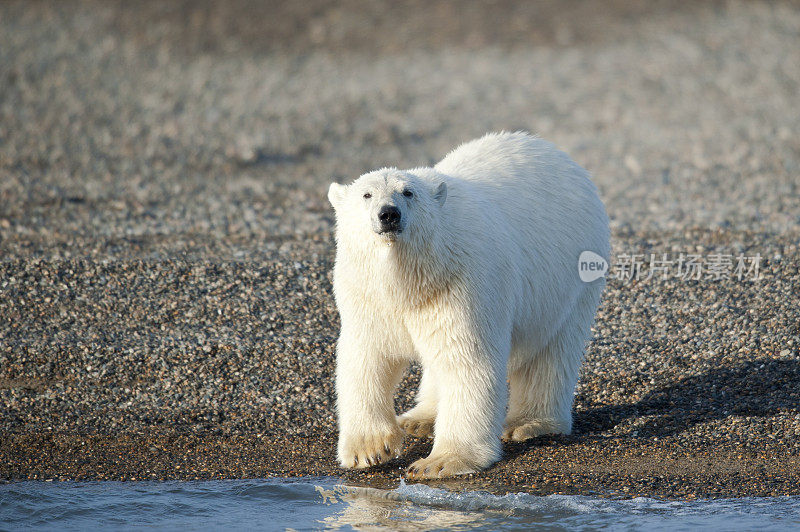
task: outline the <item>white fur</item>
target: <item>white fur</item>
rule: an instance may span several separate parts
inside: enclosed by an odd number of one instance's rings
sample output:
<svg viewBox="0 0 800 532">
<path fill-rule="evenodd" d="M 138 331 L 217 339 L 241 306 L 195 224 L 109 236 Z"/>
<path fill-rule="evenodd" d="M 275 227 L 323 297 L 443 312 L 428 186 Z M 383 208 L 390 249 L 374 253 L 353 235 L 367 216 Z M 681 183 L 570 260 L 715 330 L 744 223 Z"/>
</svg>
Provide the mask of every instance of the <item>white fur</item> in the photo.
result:
<svg viewBox="0 0 800 532">
<path fill-rule="evenodd" d="M 405 432 L 419 436 L 435 433 L 432 454 L 409 467 L 409 476 L 436 477 L 473 472 L 489 466 L 501 457 L 500 438 L 520 440 L 547 433 L 570 433 L 574 389 L 590 328 L 604 285 L 603 279 L 583 284 L 578 275 L 578 256 L 587 249 L 609 259 L 609 232 L 607 215 L 587 172 L 550 143 L 520 132 L 491 134 L 460 146 L 434 167 L 406 170 L 387 168 L 365 174 L 348 186 L 332 184 L 328 196 L 336 211 L 337 256 L 334 272 L 334 292 L 343 325 L 337 347 L 336 381 L 339 430 L 338 459 L 344 467 L 364 467 L 385 461 L 399 452 Z M 421 362 L 423 374 L 415 408 L 396 418 L 392 397 L 396 387 L 411 359 Z M 395 205 L 403 213 L 401 234 L 377 234 L 377 214 L 382 205 Z"/>
</svg>

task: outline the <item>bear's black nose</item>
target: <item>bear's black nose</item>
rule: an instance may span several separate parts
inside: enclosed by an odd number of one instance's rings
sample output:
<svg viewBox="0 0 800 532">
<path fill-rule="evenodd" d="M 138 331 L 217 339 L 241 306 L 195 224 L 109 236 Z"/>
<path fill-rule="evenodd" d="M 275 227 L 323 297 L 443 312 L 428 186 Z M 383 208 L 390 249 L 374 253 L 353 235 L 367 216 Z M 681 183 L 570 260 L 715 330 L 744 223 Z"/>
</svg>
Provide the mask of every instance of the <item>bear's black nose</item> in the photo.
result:
<svg viewBox="0 0 800 532">
<path fill-rule="evenodd" d="M 396 206 L 382 206 L 378 214 L 378 219 L 383 230 L 396 229 L 399 224 L 401 217 L 401 212 Z"/>
</svg>

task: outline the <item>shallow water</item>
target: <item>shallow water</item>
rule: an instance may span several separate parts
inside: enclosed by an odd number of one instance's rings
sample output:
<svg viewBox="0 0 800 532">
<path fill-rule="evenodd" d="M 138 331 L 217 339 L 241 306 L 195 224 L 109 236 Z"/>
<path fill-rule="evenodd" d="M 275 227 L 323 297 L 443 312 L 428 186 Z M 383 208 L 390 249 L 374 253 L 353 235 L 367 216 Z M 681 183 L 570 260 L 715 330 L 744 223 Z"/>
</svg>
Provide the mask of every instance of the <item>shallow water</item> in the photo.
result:
<svg viewBox="0 0 800 532">
<path fill-rule="evenodd" d="M 410 530 L 418 531 L 446 529 L 465 530 L 588 530 L 602 527 L 617 530 L 686 530 L 709 529 L 740 530 L 791 530 L 800 528 L 800 498 L 749 498 L 706 501 L 665 501 L 645 498 L 614 500 L 585 496 L 511 494 L 498 496 L 482 492 L 452 492 L 421 485 L 402 485 L 393 491 L 343 486 L 334 478 L 304 478 L 295 480 L 279 479 L 178 482 L 17 482 L 0 485 L 0 528 L 13 530 L 24 528 L 71 530 L 148 528 L 161 530 L 198 529 L 326 530 L 331 529 Z"/>
</svg>

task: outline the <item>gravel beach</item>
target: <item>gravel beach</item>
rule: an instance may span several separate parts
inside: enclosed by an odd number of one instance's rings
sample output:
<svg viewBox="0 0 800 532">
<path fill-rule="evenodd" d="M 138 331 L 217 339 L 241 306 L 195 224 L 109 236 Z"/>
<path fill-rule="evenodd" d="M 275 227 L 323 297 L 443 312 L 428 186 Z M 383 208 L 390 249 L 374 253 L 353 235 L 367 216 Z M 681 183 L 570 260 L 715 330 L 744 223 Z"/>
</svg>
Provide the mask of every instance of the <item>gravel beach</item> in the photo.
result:
<svg viewBox="0 0 800 532">
<path fill-rule="evenodd" d="M 410 167 L 433 163 L 462 142 L 494 130 L 529 130 L 557 144 L 592 173 L 611 218 L 614 261 L 576 393 L 574 434 L 505 445 L 503 461 L 482 474 L 430 484 L 449 488 L 678 498 L 800 495 L 800 4 L 778 2 L 560 2 L 295 2 L 0 2 L 0 479 L 176 479 L 327 475 L 377 487 L 395 486 L 405 466 L 431 449 L 429 441 L 408 438 L 406 454 L 382 468 L 346 473 L 335 465 L 334 348 L 339 322 L 331 291 L 333 212 L 326 200 L 327 185 L 382 166 Z M 410 406 L 420 373 L 413 367 L 397 394 L 398 411 Z M 690 258 L 704 267 L 697 275 L 685 270 Z"/>
</svg>

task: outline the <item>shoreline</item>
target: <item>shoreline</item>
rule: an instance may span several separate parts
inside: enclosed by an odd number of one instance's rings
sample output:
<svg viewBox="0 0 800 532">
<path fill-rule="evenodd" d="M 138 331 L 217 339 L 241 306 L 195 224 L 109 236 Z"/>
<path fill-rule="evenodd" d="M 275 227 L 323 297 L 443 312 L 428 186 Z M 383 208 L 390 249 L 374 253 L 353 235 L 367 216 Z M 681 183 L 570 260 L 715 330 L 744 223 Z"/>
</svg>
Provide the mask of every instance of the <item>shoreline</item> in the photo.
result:
<svg viewBox="0 0 800 532">
<path fill-rule="evenodd" d="M 82 435 L 66 433 L 25 434 L 4 434 L 0 458 L 0 477 L 5 481 L 35 480 L 82 481 L 212 480 L 257 478 L 334 477 L 352 485 L 391 489 L 398 486 L 404 467 L 430 450 L 430 442 L 409 438 L 402 457 L 381 466 L 360 471 L 342 470 L 334 462 L 335 434 L 327 433 L 301 438 L 284 439 L 242 434 L 218 435 L 162 431 L 109 435 Z M 503 460 L 486 471 L 462 477 L 428 481 L 424 484 L 453 491 L 481 490 L 496 494 L 523 492 L 539 495 L 561 494 L 624 498 L 647 497 L 665 499 L 677 499 L 800 496 L 800 455 L 775 456 L 774 449 L 763 453 L 745 452 L 708 445 L 687 450 L 670 443 L 647 442 L 643 445 L 610 444 L 606 438 L 568 437 L 537 438 L 524 444 L 505 444 Z"/>
</svg>

